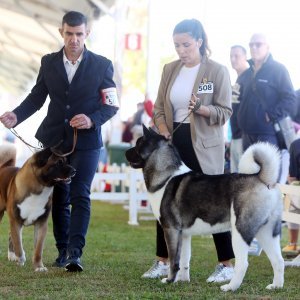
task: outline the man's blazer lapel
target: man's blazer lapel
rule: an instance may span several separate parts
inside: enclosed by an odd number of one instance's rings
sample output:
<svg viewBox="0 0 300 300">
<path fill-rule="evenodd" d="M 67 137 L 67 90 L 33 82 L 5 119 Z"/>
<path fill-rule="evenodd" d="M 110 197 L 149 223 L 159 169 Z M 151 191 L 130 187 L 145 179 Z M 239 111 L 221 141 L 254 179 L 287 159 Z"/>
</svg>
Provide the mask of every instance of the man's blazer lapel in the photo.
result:
<svg viewBox="0 0 300 300">
<path fill-rule="evenodd" d="M 81 80 L 82 76 L 85 76 L 85 70 L 84 72 L 86 65 L 86 61 L 88 56 L 88 52 L 85 47 L 83 54 L 82 59 L 75 73 L 70 85 L 76 85 L 76 82 Z"/>
<path fill-rule="evenodd" d="M 65 81 L 69 84 L 67 74 L 64 66 L 63 57 L 63 51 L 62 49 L 57 57 L 56 55 L 56 58 L 54 62 L 54 65 L 59 74 L 64 80 Z"/>
</svg>

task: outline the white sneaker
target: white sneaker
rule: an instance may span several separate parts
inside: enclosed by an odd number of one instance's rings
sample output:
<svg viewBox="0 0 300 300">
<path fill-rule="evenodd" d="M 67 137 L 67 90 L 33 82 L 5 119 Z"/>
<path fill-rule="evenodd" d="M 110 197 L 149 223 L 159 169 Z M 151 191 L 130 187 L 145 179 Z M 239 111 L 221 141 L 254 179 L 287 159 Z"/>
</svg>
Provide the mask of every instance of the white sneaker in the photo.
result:
<svg viewBox="0 0 300 300">
<path fill-rule="evenodd" d="M 250 245 L 250 247 L 248 251 L 248 253 L 249 255 L 260 256 L 261 252 L 262 252 L 262 248 L 258 242 L 256 238 L 254 238 Z"/>
<path fill-rule="evenodd" d="M 227 267 L 221 263 L 217 265 L 214 272 L 208 277 L 207 282 L 212 283 L 210 282 L 215 282 L 219 283 L 229 281 L 231 280 L 234 272 L 234 268 L 232 267 Z"/>
<path fill-rule="evenodd" d="M 158 278 L 163 276 L 167 276 L 169 271 L 169 264 L 167 263 L 165 264 L 164 262 L 160 261 L 155 261 L 153 266 L 147 271 L 142 275 L 142 278 Z"/>
</svg>

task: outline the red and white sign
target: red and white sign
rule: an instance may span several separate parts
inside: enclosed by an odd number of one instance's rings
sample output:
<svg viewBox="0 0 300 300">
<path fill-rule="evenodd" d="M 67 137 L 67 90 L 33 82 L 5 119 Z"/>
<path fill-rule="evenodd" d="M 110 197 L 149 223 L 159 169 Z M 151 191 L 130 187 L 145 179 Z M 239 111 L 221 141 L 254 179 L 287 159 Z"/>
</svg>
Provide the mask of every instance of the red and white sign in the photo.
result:
<svg viewBox="0 0 300 300">
<path fill-rule="evenodd" d="M 140 50 L 141 48 L 141 34 L 137 34 L 131 33 L 125 35 L 125 49 L 128 50 Z"/>
<path fill-rule="evenodd" d="M 104 104 L 112 106 L 119 107 L 118 98 L 116 88 L 112 87 L 110 88 L 108 88 L 101 90 L 102 98 L 103 105 Z"/>
</svg>

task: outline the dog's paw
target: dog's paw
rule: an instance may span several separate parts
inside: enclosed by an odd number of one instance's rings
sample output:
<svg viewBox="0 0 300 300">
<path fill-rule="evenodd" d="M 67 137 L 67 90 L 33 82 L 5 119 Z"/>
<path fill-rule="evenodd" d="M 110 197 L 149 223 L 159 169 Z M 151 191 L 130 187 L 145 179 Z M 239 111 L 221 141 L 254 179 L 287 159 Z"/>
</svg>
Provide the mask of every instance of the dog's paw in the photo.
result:
<svg viewBox="0 0 300 300">
<path fill-rule="evenodd" d="M 190 277 L 189 272 L 183 272 L 179 271 L 176 278 L 176 282 L 180 281 L 183 282 L 190 282 Z"/>
<path fill-rule="evenodd" d="M 8 251 L 8 260 L 11 261 L 17 261 L 18 260 L 17 257 L 14 252 Z"/>
<path fill-rule="evenodd" d="M 25 262 L 25 260 L 22 260 L 20 257 L 17 261 L 17 264 L 20 266 L 24 266 Z"/>
<path fill-rule="evenodd" d="M 167 277 L 168 278 L 165 278 L 161 279 L 161 282 L 165 284 L 166 283 L 170 283 L 168 284 L 173 283 L 174 283 L 174 280 L 172 280 Z"/>
<path fill-rule="evenodd" d="M 17 257 L 17 264 L 21 266 L 25 266 L 24 265 L 26 261 L 26 258 L 24 250 L 23 253 L 21 257 Z"/>
<path fill-rule="evenodd" d="M 38 272 L 47 272 L 48 270 L 45 266 L 41 266 L 41 267 L 34 268 L 36 269 L 33 271 Z"/>
<path fill-rule="evenodd" d="M 223 291 L 226 292 L 231 290 L 230 285 L 228 284 L 224 284 L 226 285 L 223 285 L 219 288 Z"/>
<path fill-rule="evenodd" d="M 270 284 L 265 288 L 269 290 L 282 288 L 284 286 L 282 285 L 277 285 L 273 283 L 271 284 Z"/>
<path fill-rule="evenodd" d="M 160 280 L 162 281 L 161 282 L 165 284 L 166 283 L 168 283 L 167 279 L 168 281 L 168 278 L 164 278 Z"/>
<path fill-rule="evenodd" d="M 226 285 L 223 285 L 219 288 L 223 291 L 226 292 L 230 291 L 234 291 L 239 287 L 234 288 L 233 286 L 229 284 L 224 284 Z"/>
</svg>

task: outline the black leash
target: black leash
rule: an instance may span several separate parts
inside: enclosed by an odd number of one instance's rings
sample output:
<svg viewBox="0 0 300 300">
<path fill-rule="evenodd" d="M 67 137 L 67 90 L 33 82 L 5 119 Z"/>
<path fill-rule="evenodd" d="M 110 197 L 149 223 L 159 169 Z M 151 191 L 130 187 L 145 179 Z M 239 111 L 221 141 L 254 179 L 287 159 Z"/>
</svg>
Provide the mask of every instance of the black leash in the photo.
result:
<svg viewBox="0 0 300 300">
<path fill-rule="evenodd" d="M 192 113 L 196 111 L 201 107 L 201 103 L 200 99 L 197 99 L 197 100 L 194 107 L 193 108 L 188 114 L 175 128 L 172 133 L 173 136 L 174 133 L 184 122 Z"/>
</svg>

